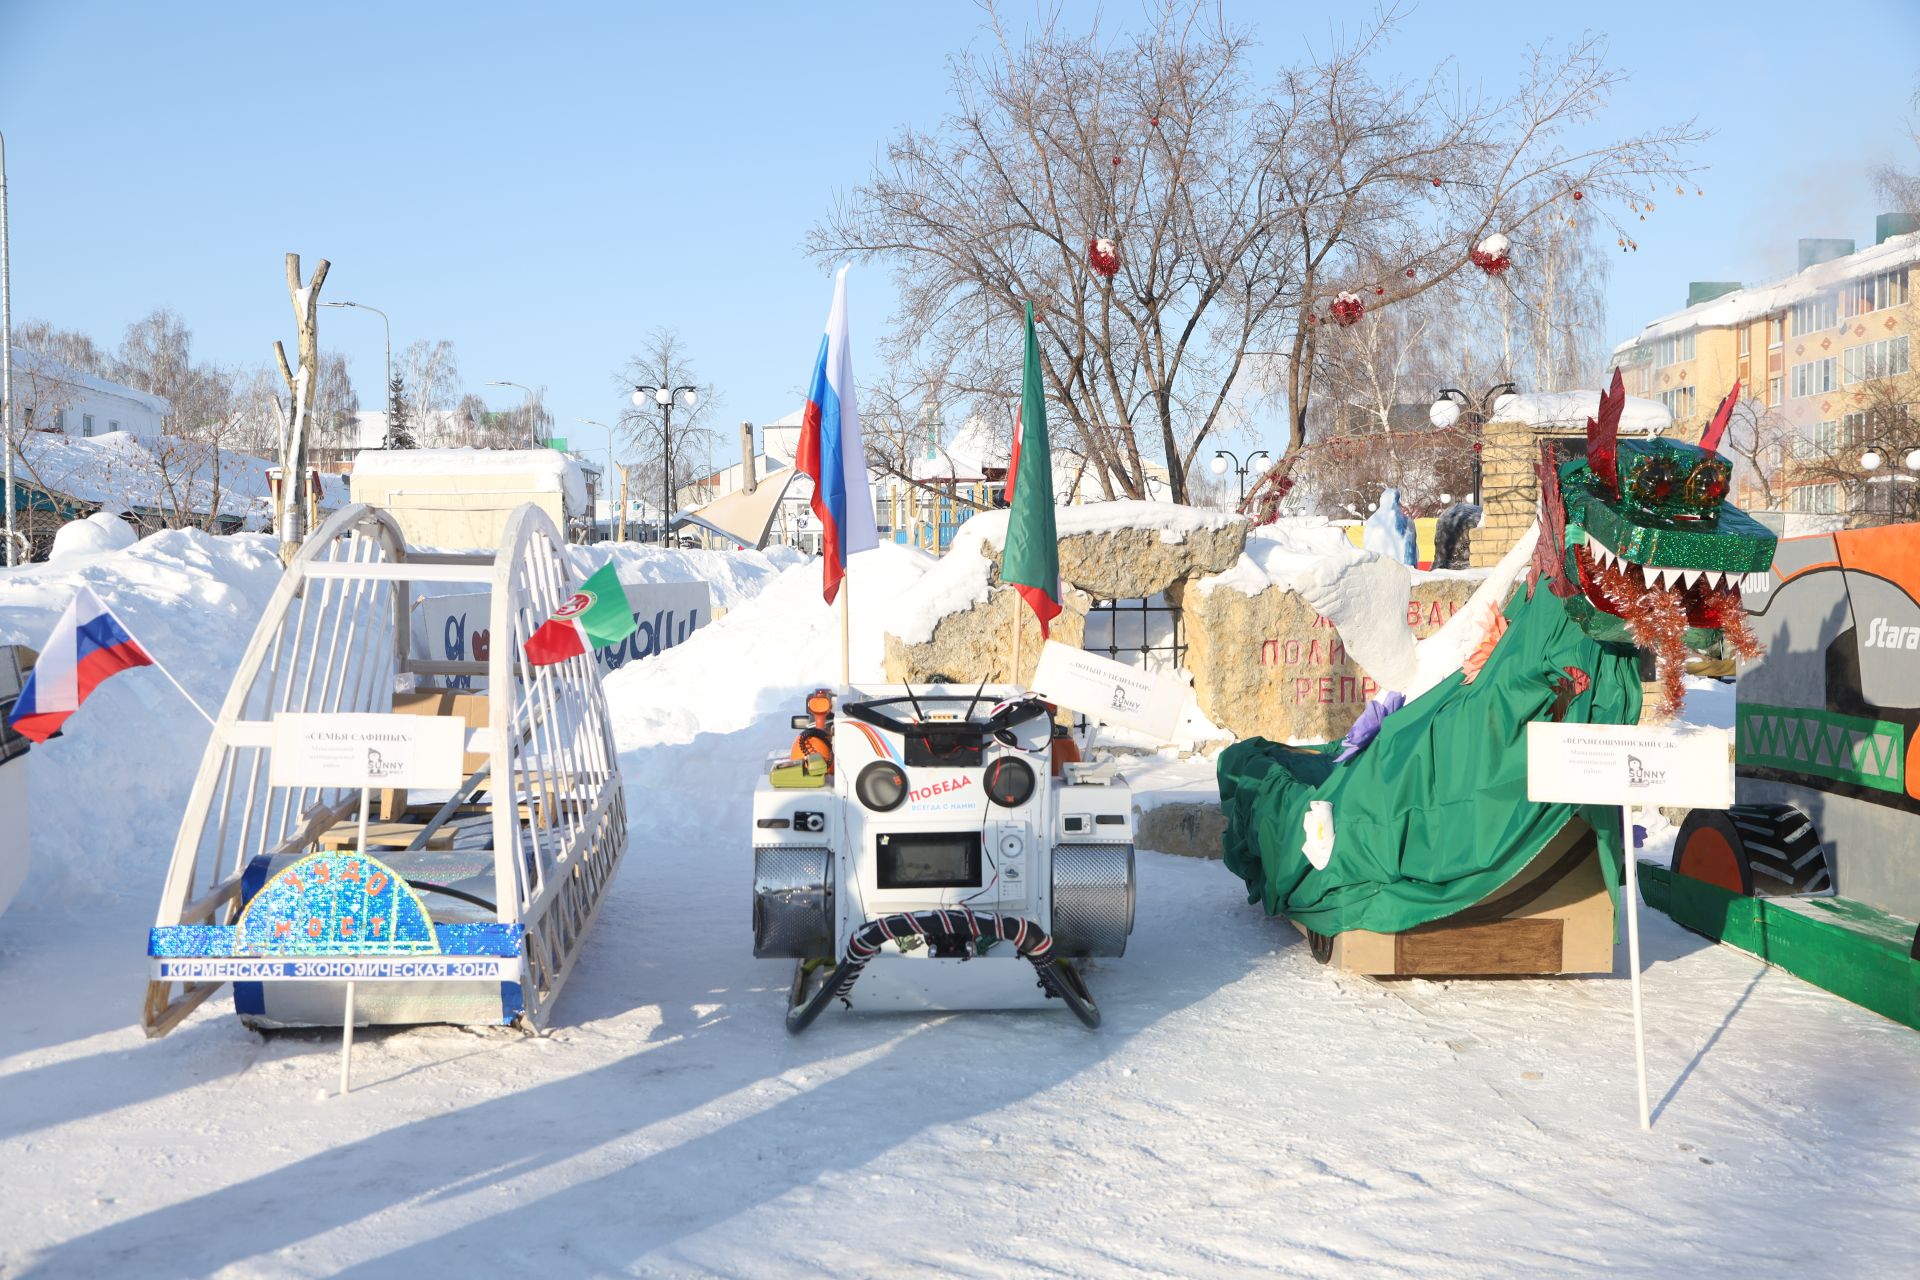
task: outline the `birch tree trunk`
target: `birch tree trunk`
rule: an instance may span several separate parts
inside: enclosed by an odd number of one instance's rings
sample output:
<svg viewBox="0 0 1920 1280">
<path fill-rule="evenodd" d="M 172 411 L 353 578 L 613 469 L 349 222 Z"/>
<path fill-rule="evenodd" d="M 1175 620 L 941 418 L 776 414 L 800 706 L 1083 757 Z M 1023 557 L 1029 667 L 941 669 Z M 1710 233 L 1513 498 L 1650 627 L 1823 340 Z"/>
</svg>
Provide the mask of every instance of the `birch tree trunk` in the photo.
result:
<svg viewBox="0 0 1920 1280">
<path fill-rule="evenodd" d="M 282 479 L 278 525 L 282 563 L 289 563 L 307 534 L 307 439 L 319 361 L 317 341 L 317 310 L 320 290 L 331 264 L 325 259 L 319 260 L 310 281 L 302 287 L 299 254 L 289 252 L 285 257 L 286 281 L 296 319 L 298 366 L 290 369 L 281 341 L 274 341 L 274 355 L 289 392 L 291 409 L 282 431 L 280 454 Z"/>
</svg>

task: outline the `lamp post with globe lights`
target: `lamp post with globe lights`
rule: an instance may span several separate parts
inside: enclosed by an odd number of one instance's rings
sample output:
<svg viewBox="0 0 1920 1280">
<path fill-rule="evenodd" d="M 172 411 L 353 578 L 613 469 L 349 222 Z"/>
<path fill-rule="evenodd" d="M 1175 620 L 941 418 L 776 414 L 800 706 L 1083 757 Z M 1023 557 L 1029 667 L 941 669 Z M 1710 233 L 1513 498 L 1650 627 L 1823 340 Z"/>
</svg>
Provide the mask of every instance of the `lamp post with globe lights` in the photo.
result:
<svg viewBox="0 0 1920 1280">
<path fill-rule="evenodd" d="M 666 386 L 636 385 L 632 395 L 632 403 L 638 409 L 645 409 L 651 405 L 658 408 L 662 416 L 661 448 L 663 496 L 660 545 L 666 545 L 673 513 L 675 485 L 674 478 L 675 444 L 671 423 L 675 398 L 679 397 L 689 412 L 698 406 L 699 398 L 698 388 L 691 385 Z"/>
<path fill-rule="evenodd" d="M 1867 474 L 1865 481 L 1870 496 L 1872 484 L 1883 483 L 1888 486 L 1888 498 L 1885 522 L 1890 523 L 1898 518 L 1898 497 L 1894 486 L 1900 483 L 1920 484 L 1920 465 L 1920 448 L 1908 448 L 1903 455 L 1897 447 L 1875 442 L 1868 445 L 1859 457 L 1859 465 Z M 1875 475 L 1895 457 L 1904 465 L 1900 468 L 1889 467 L 1884 479 Z M 1864 515 L 1872 516 L 1872 505 L 1869 497 Z"/>
<path fill-rule="evenodd" d="M 1215 476 L 1223 477 L 1231 470 L 1237 475 L 1239 490 L 1238 506 L 1244 505 L 1247 488 L 1248 473 L 1258 474 L 1267 468 L 1254 465 L 1257 459 L 1266 458 L 1269 466 L 1272 461 L 1271 456 L 1264 448 L 1251 453 L 1243 461 L 1228 450 L 1217 449 L 1209 466 Z"/>
<path fill-rule="evenodd" d="M 1462 499 L 1469 503 L 1479 503 L 1482 499 L 1482 443 L 1478 436 L 1479 429 L 1491 418 L 1503 399 L 1516 394 L 1516 384 L 1510 380 L 1491 385 L 1476 399 L 1464 391 L 1449 387 L 1438 389 L 1429 411 L 1429 422 L 1438 430 L 1448 430 L 1464 421 L 1476 434 L 1472 444 L 1472 491 Z"/>
</svg>

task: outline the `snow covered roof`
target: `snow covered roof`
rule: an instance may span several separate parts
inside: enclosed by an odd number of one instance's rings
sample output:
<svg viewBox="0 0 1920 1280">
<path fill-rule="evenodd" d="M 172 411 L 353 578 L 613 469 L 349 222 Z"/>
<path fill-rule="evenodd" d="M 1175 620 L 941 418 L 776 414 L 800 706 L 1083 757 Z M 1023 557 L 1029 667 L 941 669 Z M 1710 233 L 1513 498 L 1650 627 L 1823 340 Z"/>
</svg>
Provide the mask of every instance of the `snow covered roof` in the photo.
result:
<svg viewBox="0 0 1920 1280">
<path fill-rule="evenodd" d="M 1589 417 L 1597 414 L 1601 393 L 1595 389 L 1559 392 L 1539 392 L 1505 395 L 1495 402 L 1493 420 L 1506 422 L 1519 421 L 1536 428 L 1547 427 L 1583 428 Z M 1628 396 L 1625 400 L 1620 423 L 1620 431 L 1627 434 L 1653 434 L 1663 431 L 1671 424 L 1672 416 L 1666 406 L 1657 400 Z"/>
<path fill-rule="evenodd" d="M 369 449 L 355 453 L 353 471 L 356 477 L 375 478 L 410 476 L 444 477 L 462 474 L 507 474 L 551 477 L 565 494 L 570 511 L 586 510 L 586 489 L 584 473 L 580 460 L 554 449 L 524 449 L 514 450 L 459 448 L 402 450 Z"/>
<path fill-rule="evenodd" d="M 216 488 L 220 514 L 238 517 L 261 513 L 270 494 L 267 476 L 273 465 L 262 458 L 164 434 L 143 440 L 124 430 L 85 438 L 49 432 L 30 432 L 16 452 L 19 480 L 78 502 L 114 510 L 185 510 L 204 515 L 214 506 Z M 323 501 L 338 495 L 326 494 L 323 481 Z"/>
<path fill-rule="evenodd" d="M 24 371 L 54 381 L 131 401 L 162 417 L 171 416 L 172 410 L 169 400 L 112 381 L 79 371 L 53 358 L 36 352 L 16 347 L 11 350 L 17 378 Z"/>
<path fill-rule="evenodd" d="M 1701 328 L 1722 328 L 1753 322 L 1799 302 L 1815 298 L 1851 280 L 1920 261 L 1920 232 L 1891 237 L 1875 246 L 1807 268 L 1786 279 L 1772 284 L 1737 290 L 1653 321 L 1634 337 L 1619 344 L 1613 353 L 1616 357 L 1648 340 Z"/>
</svg>

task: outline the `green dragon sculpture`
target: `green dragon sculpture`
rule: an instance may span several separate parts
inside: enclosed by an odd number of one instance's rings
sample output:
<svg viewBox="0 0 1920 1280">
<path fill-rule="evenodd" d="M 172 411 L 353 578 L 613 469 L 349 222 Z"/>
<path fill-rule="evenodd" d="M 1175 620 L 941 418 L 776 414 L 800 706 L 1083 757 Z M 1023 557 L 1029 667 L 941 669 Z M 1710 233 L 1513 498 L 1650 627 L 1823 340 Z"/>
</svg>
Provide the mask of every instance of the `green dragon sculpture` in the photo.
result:
<svg viewBox="0 0 1920 1280">
<path fill-rule="evenodd" d="M 1757 654 L 1739 599 L 1740 579 L 1769 569 L 1776 539 L 1769 530 L 1727 502 L 1731 467 L 1716 451 L 1739 393 L 1738 383 L 1719 407 L 1699 446 L 1663 439 L 1619 439 L 1625 393 L 1618 371 L 1588 425 L 1586 457 L 1555 465 L 1542 445 L 1540 516 L 1515 556 L 1532 540 L 1530 572 L 1519 587 L 1517 558 L 1506 572 L 1512 598 L 1488 600 L 1479 661 L 1456 663 L 1397 707 L 1392 694 L 1363 716 L 1346 743 L 1300 749 L 1254 737 L 1229 748 L 1218 760 L 1226 866 L 1248 884 L 1251 899 L 1321 935 L 1356 929 L 1395 933 L 1447 916 L 1485 899 L 1521 872 L 1571 818 L 1584 818 L 1597 834 L 1608 883 L 1616 886 L 1622 857 L 1616 808 L 1529 802 L 1526 793 L 1526 725 L 1535 719 L 1604 724 L 1635 724 L 1641 709 L 1640 649 L 1655 654 L 1667 703 L 1678 709 L 1687 650 Z"/>
</svg>

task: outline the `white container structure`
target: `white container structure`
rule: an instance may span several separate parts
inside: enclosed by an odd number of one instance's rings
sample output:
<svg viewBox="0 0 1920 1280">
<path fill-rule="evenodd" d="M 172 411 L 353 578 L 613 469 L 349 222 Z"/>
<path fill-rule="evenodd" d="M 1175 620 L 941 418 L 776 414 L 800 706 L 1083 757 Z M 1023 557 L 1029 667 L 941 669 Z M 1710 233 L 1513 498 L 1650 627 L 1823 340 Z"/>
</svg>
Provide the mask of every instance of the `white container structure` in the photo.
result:
<svg viewBox="0 0 1920 1280">
<path fill-rule="evenodd" d="M 144 1024 L 149 1036 L 163 1035 L 227 981 L 234 982 L 236 1011 L 252 1024 L 271 1026 L 442 1022 L 543 1024 L 572 968 L 625 850 L 626 818 L 619 771 L 600 680 L 587 656 L 536 669 L 524 661 L 524 642 L 574 591 L 564 538 L 546 513 L 529 503 L 511 513 L 497 551 L 455 553 L 412 550 L 388 512 L 352 504 L 331 517 L 301 546 L 258 624 L 221 709 L 181 823 L 153 934 Z M 359 789 L 273 785 L 269 778 L 276 715 L 399 712 L 465 716 L 466 782 L 451 795 L 381 794 L 380 818 L 359 847 Z M 350 938 L 315 956 L 247 940 L 245 909 L 266 885 L 284 885 L 328 849 L 370 878 L 395 872 L 391 918 L 428 919 L 404 961 Z M 490 592 L 490 643 L 485 661 L 436 661 L 414 650 L 408 618 L 417 585 Z M 447 676 L 486 676 L 485 696 L 443 689 Z"/>
</svg>

